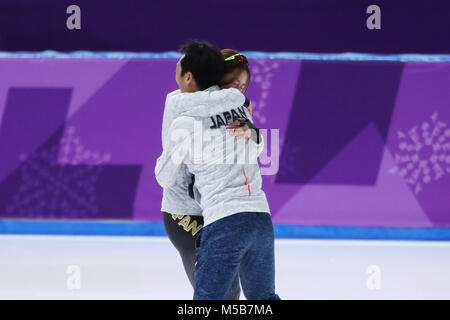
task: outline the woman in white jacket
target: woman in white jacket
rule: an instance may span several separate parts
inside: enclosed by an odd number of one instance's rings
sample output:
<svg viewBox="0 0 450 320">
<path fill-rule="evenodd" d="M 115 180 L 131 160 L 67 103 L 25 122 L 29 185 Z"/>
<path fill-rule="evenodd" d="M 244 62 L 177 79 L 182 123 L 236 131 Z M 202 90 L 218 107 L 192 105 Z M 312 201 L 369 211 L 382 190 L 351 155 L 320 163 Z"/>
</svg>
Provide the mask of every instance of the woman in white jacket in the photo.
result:
<svg viewBox="0 0 450 320">
<path fill-rule="evenodd" d="M 195 175 L 195 185 L 201 195 L 200 202 L 204 219 L 204 226 L 196 243 L 196 251 L 194 281 L 194 299 L 200 300 L 211 299 L 229 299 L 230 291 L 238 275 L 246 298 L 252 300 L 266 300 L 281 299 L 275 292 L 274 234 L 269 206 L 262 185 L 262 179 L 257 159 L 261 150 L 262 140 L 256 130 L 252 130 L 252 140 L 237 140 L 230 134 L 229 124 L 244 117 L 247 124 L 252 125 L 251 116 L 244 106 L 246 98 L 239 90 L 232 88 L 221 90 L 218 86 L 224 65 L 223 58 L 215 47 L 201 42 L 192 42 L 183 50 L 185 54 L 177 63 L 176 80 L 181 92 L 168 96 L 165 104 L 174 108 L 185 108 L 172 123 L 169 130 L 171 134 L 164 137 L 162 155 L 158 158 L 154 173 L 158 182 L 164 189 L 177 185 L 180 176 L 185 176 L 186 170 Z M 231 60 L 242 55 L 235 55 Z"/>
<path fill-rule="evenodd" d="M 186 170 L 178 179 L 176 184 L 169 188 L 164 189 L 162 204 L 163 219 L 166 232 L 169 238 L 179 253 L 181 257 L 185 271 L 192 285 L 194 285 L 195 253 L 195 244 L 197 239 L 204 224 L 202 210 L 196 201 L 193 200 L 194 196 L 194 188 L 193 190 L 194 178 Z M 232 49 L 220 50 L 225 60 L 225 74 L 220 82 L 220 88 L 236 88 L 244 94 L 249 86 L 250 78 L 250 71 L 247 58 L 243 55 Z M 234 121 L 229 124 L 231 134 L 239 138 L 249 138 L 251 131 L 248 125 L 240 126 L 240 121 Z M 165 109 L 164 113 L 162 134 L 163 141 L 172 122 L 179 114 L 180 110 L 169 110 Z M 238 275 L 236 277 L 226 298 L 230 300 L 238 300 L 240 295 L 240 287 Z M 245 105 L 251 115 L 252 113 L 250 100 L 246 100 Z M 179 93 L 179 90 L 169 94 L 168 98 Z"/>
</svg>

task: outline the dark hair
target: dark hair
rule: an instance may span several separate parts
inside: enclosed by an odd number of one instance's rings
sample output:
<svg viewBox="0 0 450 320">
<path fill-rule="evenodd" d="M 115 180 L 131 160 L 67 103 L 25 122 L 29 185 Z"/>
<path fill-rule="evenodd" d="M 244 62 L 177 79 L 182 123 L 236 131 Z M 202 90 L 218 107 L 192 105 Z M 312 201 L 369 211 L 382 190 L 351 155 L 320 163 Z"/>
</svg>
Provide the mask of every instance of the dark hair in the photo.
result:
<svg viewBox="0 0 450 320">
<path fill-rule="evenodd" d="M 245 59 L 236 59 L 228 61 L 225 62 L 225 72 L 224 74 L 236 72 L 234 71 L 239 70 L 246 71 L 248 75 L 247 84 L 246 82 L 246 87 L 247 89 L 250 82 L 251 74 L 248 62 L 246 57 L 244 55 Z M 225 59 L 234 55 L 239 54 L 239 52 L 233 49 L 222 49 L 221 52 L 222 54 Z M 222 81 L 220 84 L 223 85 Z"/>
<path fill-rule="evenodd" d="M 203 90 L 214 85 L 218 85 L 220 80 L 224 74 L 225 66 L 224 58 L 219 50 L 213 45 L 204 41 L 191 41 L 182 47 L 180 51 L 184 53 L 184 57 L 181 61 L 181 74 L 183 75 L 187 72 L 191 72 L 199 89 Z"/>
</svg>

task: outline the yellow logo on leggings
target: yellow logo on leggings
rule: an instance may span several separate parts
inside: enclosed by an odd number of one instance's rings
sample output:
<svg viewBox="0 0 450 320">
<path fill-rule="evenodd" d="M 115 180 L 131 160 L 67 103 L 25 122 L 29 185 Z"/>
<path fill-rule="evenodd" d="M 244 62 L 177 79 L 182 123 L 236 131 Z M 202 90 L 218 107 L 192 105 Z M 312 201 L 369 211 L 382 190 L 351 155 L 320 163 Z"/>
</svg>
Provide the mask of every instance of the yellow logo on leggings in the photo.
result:
<svg viewBox="0 0 450 320">
<path fill-rule="evenodd" d="M 171 215 L 174 221 L 175 220 L 179 219 L 181 220 L 177 223 L 184 228 L 183 229 L 187 232 L 191 232 L 194 237 L 198 231 L 200 231 L 202 227 L 202 224 L 198 225 L 196 220 L 191 221 L 191 217 L 188 215 L 173 214 Z"/>
</svg>

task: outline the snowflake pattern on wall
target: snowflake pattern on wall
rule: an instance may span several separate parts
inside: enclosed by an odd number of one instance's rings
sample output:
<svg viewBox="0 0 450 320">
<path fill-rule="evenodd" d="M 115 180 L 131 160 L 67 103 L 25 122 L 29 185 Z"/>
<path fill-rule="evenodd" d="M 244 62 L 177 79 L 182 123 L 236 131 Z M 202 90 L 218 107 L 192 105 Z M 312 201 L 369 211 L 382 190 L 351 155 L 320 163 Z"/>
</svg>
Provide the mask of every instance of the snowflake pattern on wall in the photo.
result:
<svg viewBox="0 0 450 320">
<path fill-rule="evenodd" d="M 403 177 L 413 188 L 416 195 L 427 185 L 442 178 L 446 174 L 450 173 L 450 130 L 446 123 L 438 120 L 438 113 L 434 111 L 429 120 L 424 121 L 421 125 L 417 125 L 411 128 L 408 132 L 398 131 L 396 136 L 399 140 L 398 148 L 399 150 L 395 155 L 395 160 L 396 166 L 389 170 L 391 174 L 398 174 Z"/>
<path fill-rule="evenodd" d="M 301 150 L 297 143 L 287 142 L 285 146 L 283 146 L 283 150 L 285 150 L 281 158 L 280 166 L 283 170 L 279 177 L 286 179 L 291 174 L 295 175 L 298 170 L 297 166 L 298 162 L 301 157 Z"/>
<path fill-rule="evenodd" d="M 266 101 L 269 95 L 269 92 L 272 84 L 271 80 L 273 76 L 273 70 L 278 69 L 279 66 L 279 62 L 267 59 L 259 59 L 251 62 L 252 83 L 258 84 L 261 90 L 261 93 L 259 97 L 252 102 L 253 112 L 253 118 L 257 119 L 261 124 L 265 124 L 267 120 L 265 116 L 263 116 L 263 110 L 267 105 Z"/>
<path fill-rule="evenodd" d="M 20 168 L 21 182 L 18 192 L 13 198 L 13 202 L 7 209 L 7 213 L 16 217 L 77 218 L 95 217 L 98 213 L 98 208 L 95 193 L 95 185 L 103 169 L 102 164 L 110 161 L 111 157 L 109 154 L 102 154 L 87 150 L 81 143 L 79 138 L 75 134 L 75 127 L 69 127 L 65 132 L 59 143 L 55 143 L 48 147 L 37 151 L 28 157 L 24 153 L 19 158 L 23 162 Z"/>
</svg>

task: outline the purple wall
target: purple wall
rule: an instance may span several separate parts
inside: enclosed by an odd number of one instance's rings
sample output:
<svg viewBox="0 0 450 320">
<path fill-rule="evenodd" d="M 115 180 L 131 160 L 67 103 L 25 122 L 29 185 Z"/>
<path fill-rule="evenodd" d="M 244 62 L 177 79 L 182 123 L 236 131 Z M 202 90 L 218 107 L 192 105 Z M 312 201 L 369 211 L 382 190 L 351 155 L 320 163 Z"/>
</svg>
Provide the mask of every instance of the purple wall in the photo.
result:
<svg viewBox="0 0 450 320">
<path fill-rule="evenodd" d="M 255 58 L 250 60 L 253 79 L 247 95 L 253 100 L 256 123 L 269 130 L 267 145 L 277 141 L 275 134 L 279 132 L 279 163 L 274 159 L 271 164 L 262 165 L 264 172 L 273 174 L 263 176 L 263 187 L 268 196 L 275 223 L 314 225 L 393 226 L 450 226 L 450 62 L 339 61 Z M 0 218 L 108 219 L 160 221 L 161 190 L 155 180 L 153 171 L 156 157 L 161 153 L 160 129 L 165 95 L 175 88 L 174 73 L 176 59 L 36 58 L 1 58 L 0 67 Z"/>
<path fill-rule="evenodd" d="M 0 51 L 40 51 L 50 49 L 61 51 L 88 50 L 99 51 L 160 51 L 177 50 L 182 43 L 193 38 L 207 39 L 221 48 L 230 47 L 240 50 L 255 51 L 326 52 L 401 53 L 450 53 L 450 21 L 449 16 L 450 4 L 448 0 L 339 0 L 288 0 L 266 1 L 255 0 L 221 1 L 202 0 L 188 1 L 146 0 L 121 1 L 91 0 L 1 0 L 0 5 Z M 81 8 L 81 30 L 70 30 L 66 29 L 67 7 L 74 4 Z M 381 8 L 381 30 L 368 30 L 366 26 L 367 7 L 374 4 Z"/>
</svg>

